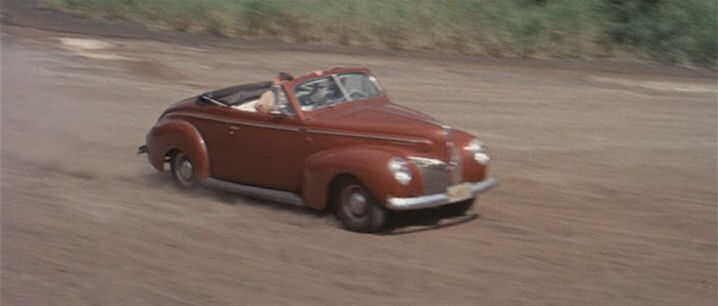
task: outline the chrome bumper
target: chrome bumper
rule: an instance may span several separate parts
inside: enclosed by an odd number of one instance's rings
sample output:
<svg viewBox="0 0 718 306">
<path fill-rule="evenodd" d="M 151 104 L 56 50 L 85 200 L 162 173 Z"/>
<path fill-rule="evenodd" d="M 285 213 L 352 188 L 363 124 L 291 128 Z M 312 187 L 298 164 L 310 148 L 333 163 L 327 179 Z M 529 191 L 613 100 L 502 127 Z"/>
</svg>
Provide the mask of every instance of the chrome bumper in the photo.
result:
<svg viewBox="0 0 718 306">
<path fill-rule="evenodd" d="M 480 193 L 484 192 L 497 185 L 497 180 L 494 178 L 490 178 L 483 181 L 469 183 L 470 196 L 464 198 L 452 199 L 445 193 L 434 194 L 430 195 L 408 198 L 403 198 L 389 197 L 387 200 L 387 208 L 394 210 L 409 210 L 427 208 L 436 207 L 466 200 L 476 197 Z"/>
</svg>

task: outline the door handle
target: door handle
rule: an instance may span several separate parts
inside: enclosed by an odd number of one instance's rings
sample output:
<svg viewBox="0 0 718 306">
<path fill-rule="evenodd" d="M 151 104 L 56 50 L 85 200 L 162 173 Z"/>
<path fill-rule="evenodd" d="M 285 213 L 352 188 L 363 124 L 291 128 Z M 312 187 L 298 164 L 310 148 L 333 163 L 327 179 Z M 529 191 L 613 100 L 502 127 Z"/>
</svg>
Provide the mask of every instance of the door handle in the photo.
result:
<svg viewBox="0 0 718 306">
<path fill-rule="evenodd" d="M 229 133 L 230 135 L 234 135 L 236 131 L 239 131 L 240 129 L 240 127 L 238 126 L 230 126 L 229 129 Z"/>
<path fill-rule="evenodd" d="M 310 143 L 314 143 L 314 139 L 310 136 L 311 135 L 307 133 L 306 134 L 307 130 L 306 128 L 300 128 L 299 131 L 303 133 L 304 133 L 304 137 L 307 142 Z"/>
</svg>

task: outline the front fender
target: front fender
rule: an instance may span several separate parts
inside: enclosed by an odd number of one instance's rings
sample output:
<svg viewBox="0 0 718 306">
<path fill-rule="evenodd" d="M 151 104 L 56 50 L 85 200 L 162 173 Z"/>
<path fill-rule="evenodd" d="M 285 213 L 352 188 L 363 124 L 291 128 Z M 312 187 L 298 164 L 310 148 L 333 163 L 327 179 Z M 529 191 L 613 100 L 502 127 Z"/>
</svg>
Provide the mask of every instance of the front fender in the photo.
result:
<svg viewBox="0 0 718 306">
<path fill-rule="evenodd" d="M 367 188 L 369 192 L 381 205 L 385 205 L 386 196 L 407 197 L 420 195 L 421 186 L 419 180 L 414 179 L 408 186 L 401 185 L 394 179 L 387 166 L 389 159 L 393 157 L 405 157 L 404 153 L 396 149 L 388 147 L 366 147 L 350 146 L 319 152 L 311 156 L 305 161 L 303 171 L 303 184 L 302 188 L 304 200 L 307 206 L 317 209 L 322 209 L 328 205 L 328 195 L 333 179 L 341 175 L 349 175 L 355 177 Z M 417 169 L 410 163 L 415 178 Z"/>
<path fill-rule="evenodd" d="M 173 150 L 179 150 L 188 155 L 196 170 L 196 174 L 200 180 L 206 179 L 209 175 L 209 161 L 207 149 L 205 142 L 198 130 L 190 123 L 184 120 L 172 119 L 161 119 L 149 132 L 146 140 L 149 152 L 148 157 L 149 161 L 158 171 L 164 171 L 164 164 L 166 155 Z"/>
<path fill-rule="evenodd" d="M 472 154 L 464 149 L 470 141 L 476 137 L 466 132 L 454 129 L 453 136 L 456 146 L 461 150 L 461 154 L 463 161 L 463 179 L 466 181 L 475 182 L 482 181 L 487 178 L 488 166 L 476 163 Z"/>
</svg>

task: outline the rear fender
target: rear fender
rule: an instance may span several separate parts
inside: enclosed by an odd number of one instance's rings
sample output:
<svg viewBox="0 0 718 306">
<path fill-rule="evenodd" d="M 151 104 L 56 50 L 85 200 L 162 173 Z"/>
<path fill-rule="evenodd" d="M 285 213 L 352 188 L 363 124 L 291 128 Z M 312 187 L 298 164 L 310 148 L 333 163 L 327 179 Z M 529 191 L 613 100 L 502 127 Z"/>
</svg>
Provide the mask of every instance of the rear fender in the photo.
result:
<svg viewBox="0 0 718 306">
<path fill-rule="evenodd" d="M 421 185 L 416 178 L 406 186 L 401 185 L 394 179 L 387 166 L 389 160 L 393 157 L 405 157 L 403 153 L 394 148 L 382 147 L 364 147 L 350 146 L 319 152 L 311 156 L 305 161 L 303 173 L 303 197 L 307 206 L 317 209 L 324 209 L 328 204 L 328 197 L 333 180 L 342 175 L 348 175 L 357 179 L 367 188 L 369 192 L 381 205 L 385 205 L 386 197 L 390 195 L 406 197 L 420 194 Z M 410 163 L 413 172 L 417 173 L 415 167 Z"/>
<path fill-rule="evenodd" d="M 151 164 L 159 171 L 164 171 L 165 156 L 172 150 L 178 150 L 184 152 L 192 162 L 197 172 L 198 179 L 202 180 L 209 177 L 209 161 L 207 149 L 205 142 L 198 130 L 190 123 L 184 120 L 170 119 L 161 119 L 150 131 L 147 136 L 147 144 L 149 152 L 148 157 Z"/>
</svg>

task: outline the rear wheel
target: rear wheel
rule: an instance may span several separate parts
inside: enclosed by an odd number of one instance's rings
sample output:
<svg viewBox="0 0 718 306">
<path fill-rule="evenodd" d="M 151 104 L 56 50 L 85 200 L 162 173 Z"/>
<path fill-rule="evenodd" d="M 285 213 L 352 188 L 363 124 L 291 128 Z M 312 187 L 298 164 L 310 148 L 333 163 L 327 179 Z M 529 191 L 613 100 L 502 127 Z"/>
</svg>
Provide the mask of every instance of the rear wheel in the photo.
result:
<svg viewBox="0 0 718 306">
<path fill-rule="evenodd" d="M 363 232 L 374 232 L 380 229 L 384 226 L 386 219 L 386 210 L 375 202 L 364 186 L 359 183 L 356 179 L 349 178 L 345 178 L 338 184 L 334 194 L 334 203 L 336 216 L 345 228 L 352 231 Z"/>
<path fill-rule="evenodd" d="M 197 184 L 197 177 L 196 170 L 194 165 L 187 155 L 183 152 L 176 152 L 172 157 L 170 161 L 172 175 L 176 183 L 182 188 L 191 188 Z"/>
</svg>

